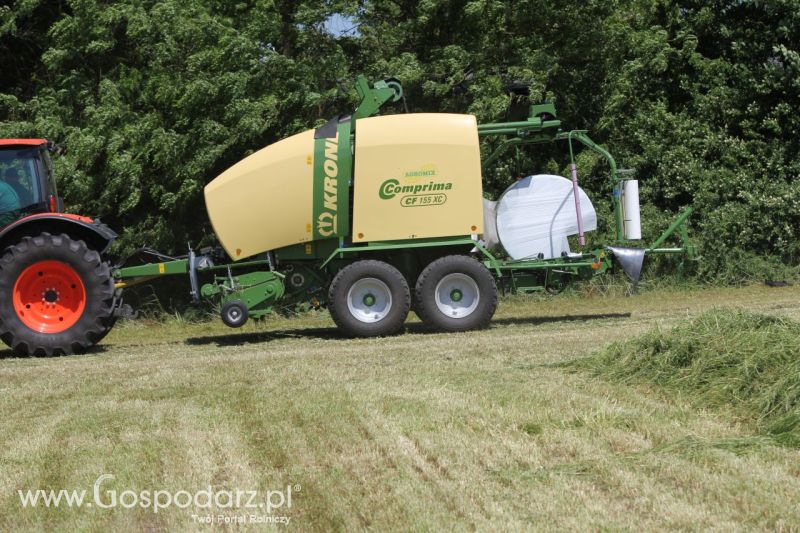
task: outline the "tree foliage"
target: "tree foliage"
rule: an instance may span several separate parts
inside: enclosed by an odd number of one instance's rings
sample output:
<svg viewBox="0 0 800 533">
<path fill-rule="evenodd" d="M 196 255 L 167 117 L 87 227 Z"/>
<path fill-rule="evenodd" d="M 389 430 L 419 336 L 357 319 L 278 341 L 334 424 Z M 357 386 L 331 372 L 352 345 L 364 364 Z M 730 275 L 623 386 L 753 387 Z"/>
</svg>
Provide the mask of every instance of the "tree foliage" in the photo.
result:
<svg viewBox="0 0 800 533">
<path fill-rule="evenodd" d="M 227 167 L 258 148 L 353 108 L 356 101 L 351 82 L 360 71 L 373 78 L 393 76 L 404 82 L 410 111 L 472 112 L 482 121 L 504 120 L 509 104 L 508 81 L 530 84 L 530 101 L 553 100 L 566 127 L 587 129 L 628 167 L 636 168 L 641 185 L 648 237 L 654 237 L 678 211 L 691 203 L 697 211 L 694 221 L 709 274 L 722 270 L 734 250 L 796 264 L 800 256 L 800 48 L 800 11 L 795 0 L 615 0 L 572 2 L 473 0 L 160 0 L 19 0 L 0 8 L 0 136 L 44 136 L 67 145 L 67 154 L 56 162 L 61 188 L 70 210 L 99 216 L 123 232 L 122 249 L 145 244 L 171 251 L 183 251 L 186 242 L 211 242 L 201 188 Z M 526 155 L 521 169 L 507 159 L 487 178 L 490 190 L 500 190 L 518 172 L 563 171 L 565 159 L 549 147 Z M 596 194 L 609 193 L 599 161 L 585 152 L 578 157 L 584 184 Z M 331 16 L 344 16 L 358 29 L 338 34 L 327 29 Z M 605 209 L 602 197 L 594 196 L 600 210 Z"/>
</svg>

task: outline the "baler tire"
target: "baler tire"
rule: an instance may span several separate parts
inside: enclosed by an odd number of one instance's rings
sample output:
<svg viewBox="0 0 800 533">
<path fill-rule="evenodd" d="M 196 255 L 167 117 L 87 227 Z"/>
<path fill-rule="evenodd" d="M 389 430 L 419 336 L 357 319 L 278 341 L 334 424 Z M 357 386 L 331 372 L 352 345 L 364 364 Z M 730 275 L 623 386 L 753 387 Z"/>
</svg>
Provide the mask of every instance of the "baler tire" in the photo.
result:
<svg viewBox="0 0 800 533">
<path fill-rule="evenodd" d="M 249 315 L 249 311 L 245 303 L 240 300 L 231 300 L 222 305 L 221 312 L 221 319 L 225 325 L 231 328 L 238 328 L 243 326 L 248 321 Z"/>
<path fill-rule="evenodd" d="M 64 234 L 54 235 L 44 232 L 39 235 L 25 237 L 18 243 L 7 248 L 0 261 L 0 337 L 16 354 L 43 356 L 83 353 L 107 335 L 116 321 L 112 308 L 114 299 L 115 287 L 110 265 L 94 250 L 88 248 L 83 240 L 75 240 Z M 47 298 L 54 297 L 51 309 L 47 310 L 45 305 L 25 315 L 25 310 L 39 305 L 38 296 L 40 290 L 42 303 Z M 50 287 L 41 288 L 37 279 L 46 279 Z M 64 301 L 57 309 L 55 302 Z"/>
<path fill-rule="evenodd" d="M 443 257 L 432 262 L 420 274 L 415 287 L 415 297 L 417 304 L 417 312 L 423 322 L 437 330 L 455 332 L 487 328 L 497 308 L 498 294 L 494 278 L 487 268 L 472 257 L 461 255 L 452 255 Z M 457 300 L 451 299 L 456 291 L 460 295 Z M 449 295 L 441 293 L 437 303 L 437 293 L 450 291 Z M 452 309 L 450 316 L 443 309 Z"/>
<path fill-rule="evenodd" d="M 397 269 L 385 262 L 374 260 L 361 260 L 348 265 L 337 273 L 329 287 L 329 311 L 334 321 L 342 332 L 351 337 L 372 337 L 392 335 L 402 330 L 410 308 L 411 295 L 407 281 Z M 363 286 L 366 291 L 372 286 L 377 292 L 384 291 L 389 298 L 384 298 L 384 314 L 370 322 L 366 312 L 350 302 L 350 298 L 357 298 L 357 294 L 351 292 Z M 375 303 L 369 305 L 366 301 L 367 296 L 377 297 L 369 294 L 365 297 L 364 306 L 381 305 L 380 294 Z M 380 309 L 375 312 L 376 317 L 383 313 Z"/>
</svg>

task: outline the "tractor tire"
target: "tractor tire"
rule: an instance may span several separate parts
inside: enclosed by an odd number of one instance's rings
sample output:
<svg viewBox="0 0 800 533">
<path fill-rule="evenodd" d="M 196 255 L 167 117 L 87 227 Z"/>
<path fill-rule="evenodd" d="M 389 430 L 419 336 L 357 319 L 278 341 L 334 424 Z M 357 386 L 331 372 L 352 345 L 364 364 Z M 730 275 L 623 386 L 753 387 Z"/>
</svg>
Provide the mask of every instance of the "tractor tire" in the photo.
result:
<svg viewBox="0 0 800 533">
<path fill-rule="evenodd" d="M 415 287 L 415 298 L 417 305 L 417 312 L 423 322 L 438 330 L 453 332 L 482 329 L 488 326 L 497 307 L 498 295 L 495 280 L 486 267 L 473 258 L 461 255 L 453 255 L 443 257 L 432 262 L 420 274 Z"/>
<path fill-rule="evenodd" d="M 103 329 L 92 344 L 95 345 L 101 342 L 111 331 L 116 324 L 118 317 L 116 316 L 112 316 L 107 319 L 103 321 Z"/>
<path fill-rule="evenodd" d="M 75 240 L 64 234 L 58 235 L 43 233 L 37 236 L 23 238 L 19 243 L 8 248 L 0 260 L 0 338 L 19 355 L 66 355 L 84 352 L 108 334 L 116 319 L 112 310 L 115 288 L 110 266 L 96 251 L 89 249 L 83 241 Z"/>
<path fill-rule="evenodd" d="M 382 261 L 370 260 L 362 260 L 348 265 L 336 274 L 329 288 L 329 310 L 334 321 L 342 332 L 349 336 L 360 337 L 371 337 L 391 335 L 401 331 L 410 308 L 410 291 L 407 281 L 396 268 Z"/>
</svg>

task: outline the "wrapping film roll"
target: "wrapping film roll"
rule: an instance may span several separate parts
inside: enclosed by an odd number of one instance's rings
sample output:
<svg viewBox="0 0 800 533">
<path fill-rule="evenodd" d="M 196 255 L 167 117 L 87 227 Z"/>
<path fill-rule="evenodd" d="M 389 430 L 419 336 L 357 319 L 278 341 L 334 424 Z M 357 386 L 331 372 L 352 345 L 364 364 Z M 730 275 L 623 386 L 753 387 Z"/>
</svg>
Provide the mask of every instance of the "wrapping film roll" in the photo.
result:
<svg viewBox="0 0 800 533">
<path fill-rule="evenodd" d="M 624 235 L 627 240 L 641 240 L 641 229 L 640 210 L 638 180 L 623 180 L 622 196 L 624 219 Z"/>
<path fill-rule="evenodd" d="M 510 256 L 515 260 L 538 257 L 540 253 L 546 259 L 560 256 L 570 252 L 567 237 L 578 233 L 577 217 L 571 181 L 563 177 L 550 175 L 536 175 L 522 179 L 508 188 L 497 202 L 484 201 L 485 226 L 484 237 L 487 247 L 492 248 L 494 243 L 499 242 Z M 597 217 L 593 205 L 583 190 L 579 188 L 579 194 L 584 232 L 597 229 Z"/>
</svg>

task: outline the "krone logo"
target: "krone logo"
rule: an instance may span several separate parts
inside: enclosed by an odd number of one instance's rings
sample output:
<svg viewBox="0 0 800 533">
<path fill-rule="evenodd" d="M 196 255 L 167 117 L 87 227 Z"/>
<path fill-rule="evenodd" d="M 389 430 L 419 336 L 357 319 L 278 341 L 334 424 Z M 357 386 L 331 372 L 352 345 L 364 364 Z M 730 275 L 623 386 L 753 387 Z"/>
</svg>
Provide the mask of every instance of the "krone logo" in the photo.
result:
<svg viewBox="0 0 800 533">
<path fill-rule="evenodd" d="M 336 136 L 325 141 L 325 158 L 323 166 L 324 172 L 322 201 L 324 210 L 319 213 L 317 219 L 317 230 L 321 237 L 328 237 L 333 236 L 336 230 L 338 190 L 337 184 L 338 174 L 338 130 Z"/>
<path fill-rule="evenodd" d="M 329 237 L 333 235 L 336 224 L 337 216 L 328 211 L 324 211 L 318 216 L 317 223 L 317 229 L 319 234 L 324 237 Z"/>
</svg>

